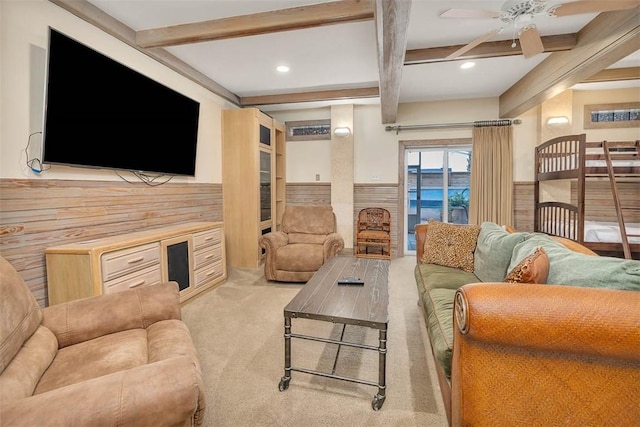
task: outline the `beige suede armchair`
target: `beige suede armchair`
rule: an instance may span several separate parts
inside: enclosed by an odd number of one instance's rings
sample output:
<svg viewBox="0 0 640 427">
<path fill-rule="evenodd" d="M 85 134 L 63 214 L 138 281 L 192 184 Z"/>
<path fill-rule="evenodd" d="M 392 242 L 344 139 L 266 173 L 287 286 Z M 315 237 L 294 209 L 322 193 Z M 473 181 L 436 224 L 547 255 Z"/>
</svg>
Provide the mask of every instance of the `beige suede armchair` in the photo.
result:
<svg viewBox="0 0 640 427">
<path fill-rule="evenodd" d="M 307 282 L 319 268 L 328 260 L 339 253 L 344 247 L 344 240 L 336 231 L 336 218 L 331 205 L 287 205 L 283 217 L 281 231 L 270 232 L 262 236 L 259 241 L 260 246 L 266 250 L 265 271 L 266 280 L 288 282 Z"/>
<path fill-rule="evenodd" d="M 68 302 L 41 309 L 19 274 L 4 258 L 0 257 L 0 424 L 8 426 L 100 426 L 107 425 L 130 426 L 190 426 L 202 424 L 205 407 L 204 388 L 198 359 L 189 331 L 181 318 L 177 283 L 172 282 Z"/>
</svg>

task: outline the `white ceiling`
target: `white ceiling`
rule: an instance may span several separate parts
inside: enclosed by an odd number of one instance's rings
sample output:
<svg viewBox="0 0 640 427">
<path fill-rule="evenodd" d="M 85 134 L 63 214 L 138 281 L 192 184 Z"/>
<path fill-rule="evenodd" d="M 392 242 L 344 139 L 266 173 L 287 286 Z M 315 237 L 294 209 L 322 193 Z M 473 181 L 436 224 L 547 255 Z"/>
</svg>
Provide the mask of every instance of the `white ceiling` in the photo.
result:
<svg viewBox="0 0 640 427">
<path fill-rule="evenodd" d="M 379 78 L 374 20 L 348 23 L 168 47 L 164 48 L 239 97 L 335 89 L 377 86 Z M 462 60 L 403 66 L 399 103 L 440 100 L 497 97 L 547 57 L 548 52 L 526 59 L 521 55 L 475 60 L 476 66 L 469 70 L 460 70 Z M 135 31 L 320 3 L 315 0 L 88 0 L 93 4 Z M 446 19 L 438 16 L 449 8 L 500 10 L 504 1 L 462 1 L 412 0 L 406 49 L 428 48 L 464 44 L 504 25 L 499 19 Z M 533 22 L 542 36 L 577 32 L 597 15 L 591 14 L 555 18 L 538 15 Z M 261 106 L 264 111 L 289 108 L 316 107 L 328 103 L 313 103 Z M 639 67 L 640 51 L 611 67 Z M 639 80 L 617 84 L 599 84 L 598 88 L 639 86 Z M 511 40 L 512 30 L 506 29 L 490 41 Z M 280 74 L 274 69 L 283 64 L 291 67 L 289 74 Z M 378 103 L 379 98 L 344 101 L 352 103 Z M 549 0 L 546 7 L 567 1 Z M 588 89 L 594 85 L 578 85 L 575 89 Z"/>
</svg>

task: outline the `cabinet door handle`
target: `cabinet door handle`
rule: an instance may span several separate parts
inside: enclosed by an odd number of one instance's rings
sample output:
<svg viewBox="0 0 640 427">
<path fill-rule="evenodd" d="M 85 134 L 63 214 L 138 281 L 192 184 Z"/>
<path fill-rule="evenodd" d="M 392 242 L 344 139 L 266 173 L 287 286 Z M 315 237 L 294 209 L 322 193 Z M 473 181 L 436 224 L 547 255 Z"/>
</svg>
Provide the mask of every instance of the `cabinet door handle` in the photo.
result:
<svg viewBox="0 0 640 427">
<path fill-rule="evenodd" d="M 144 256 L 140 256 L 140 257 L 128 260 L 128 264 L 132 264 L 137 263 L 144 260 Z"/>
<path fill-rule="evenodd" d="M 209 236 L 205 238 L 205 241 L 208 241 L 213 240 L 214 237 L 213 236 Z"/>
<path fill-rule="evenodd" d="M 129 286 L 129 288 L 134 288 L 142 285 L 147 282 L 144 279 L 137 282 L 131 283 Z"/>
<path fill-rule="evenodd" d="M 215 256 L 214 255 L 214 254 L 210 254 L 208 255 L 204 258 L 209 259 Z"/>
</svg>

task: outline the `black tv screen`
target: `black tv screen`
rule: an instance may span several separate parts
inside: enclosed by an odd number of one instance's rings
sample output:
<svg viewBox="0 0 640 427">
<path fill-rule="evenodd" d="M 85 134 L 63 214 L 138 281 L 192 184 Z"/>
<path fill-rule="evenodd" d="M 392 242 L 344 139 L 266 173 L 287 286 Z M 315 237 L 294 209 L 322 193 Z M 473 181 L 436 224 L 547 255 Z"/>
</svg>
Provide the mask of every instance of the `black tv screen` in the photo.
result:
<svg viewBox="0 0 640 427">
<path fill-rule="evenodd" d="M 196 151 L 199 114 L 199 103 L 50 28 L 43 140 L 43 163 L 159 173 L 163 174 L 195 176 Z"/>
</svg>

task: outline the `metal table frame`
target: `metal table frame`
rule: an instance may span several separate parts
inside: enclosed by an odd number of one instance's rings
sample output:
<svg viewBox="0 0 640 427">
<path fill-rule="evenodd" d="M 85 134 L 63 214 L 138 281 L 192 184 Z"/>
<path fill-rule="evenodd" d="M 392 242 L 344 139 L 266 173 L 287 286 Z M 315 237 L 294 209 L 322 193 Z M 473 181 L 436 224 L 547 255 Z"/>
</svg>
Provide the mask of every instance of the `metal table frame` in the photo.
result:
<svg viewBox="0 0 640 427">
<path fill-rule="evenodd" d="M 292 372 L 298 372 L 371 386 L 379 388 L 374 396 L 371 404 L 373 409 L 377 411 L 382 407 L 386 397 L 386 366 L 388 321 L 382 322 L 331 316 L 292 310 L 284 309 L 284 374 L 279 383 L 280 392 L 287 390 L 292 377 Z M 325 372 L 292 366 L 291 359 L 291 341 L 293 339 L 307 340 L 337 345 L 338 348 L 331 372 Z M 378 383 L 362 379 L 344 376 L 335 374 L 341 346 L 353 347 L 378 352 Z M 298 317 L 334 323 L 343 325 L 340 340 L 292 333 L 292 318 Z M 362 327 L 367 327 L 379 330 L 379 341 L 378 346 L 345 341 L 344 335 L 347 324 Z M 360 261 L 353 261 L 362 263 L 373 262 L 387 262 L 389 261 L 360 259 Z M 334 280 L 331 276 L 328 280 Z M 339 272 L 344 273 L 344 269 Z"/>
<path fill-rule="evenodd" d="M 293 371 L 367 385 L 371 386 L 378 387 L 378 392 L 373 398 L 371 407 L 375 410 L 379 410 L 382 406 L 386 397 L 386 356 L 387 328 L 379 330 L 379 347 L 375 346 L 345 341 L 343 339 L 346 324 L 343 324 L 341 339 L 337 340 L 291 333 L 291 317 L 285 317 L 284 323 L 285 355 L 284 375 L 281 379 L 279 385 L 279 390 L 283 391 L 287 389 L 292 376 Z M 291 366 L 291 338 L 302 339 L 333 344 L 337 344 L 338 348 L 331 373 L 295 367 Z M 340 350 L 342 345 L 368 350 L 379 351 L 379 366 L 378 383 L 362 379 L 337 375 L 335 373 Z"/>
</svg>

